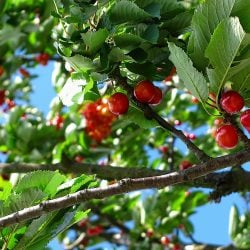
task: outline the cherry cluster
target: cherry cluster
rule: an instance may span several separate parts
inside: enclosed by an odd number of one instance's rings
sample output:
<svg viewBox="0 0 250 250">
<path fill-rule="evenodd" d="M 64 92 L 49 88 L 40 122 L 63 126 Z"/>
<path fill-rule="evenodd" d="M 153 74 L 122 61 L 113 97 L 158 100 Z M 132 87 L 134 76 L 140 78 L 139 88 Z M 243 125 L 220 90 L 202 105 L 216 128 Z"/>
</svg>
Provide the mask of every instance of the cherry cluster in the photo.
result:
<svg viewBox="0 0 250 250">
<path fill-rule="evenodd" d="M 217 129 L 215 138 L 218 145 L 222 148 L 227 149 L 231 149 L 237 146 L 238 142 L 238 135 L 237 130 L 234 125 L 233 125 L 229 123 L 225 123 L 227 124 L 223 124 Z M 244 106 L 244 99 L 238 92 L 231 90 L 230 91 L 224 92 L 221 97 L 220 100 L 220 105 L 222 109 L 222 110 L 231 115 L 235 114 L 241 111 L 241 110 Z M 250 109 L 249 109 L 247 110 L 246 110 L 240 114 L 240 122 L 245 129 L 250 133 Z"/>
<path fill-rule="evenodd" d="M 101 98 L 103 99 L 98 99 L 97 101 L 86 104 L 82 113 L 85 116 L 86 120 L 86 126 L 85 130 L 88 135 L 97 142 L 99 143 L 104 139 L 109 136 L 109 135 L 111 131 L 111 127 L 113 122 L 116 118 L 116 115 L 112 113 L 109 109 L 108 100 L 105 98 Z"/>
</svg>

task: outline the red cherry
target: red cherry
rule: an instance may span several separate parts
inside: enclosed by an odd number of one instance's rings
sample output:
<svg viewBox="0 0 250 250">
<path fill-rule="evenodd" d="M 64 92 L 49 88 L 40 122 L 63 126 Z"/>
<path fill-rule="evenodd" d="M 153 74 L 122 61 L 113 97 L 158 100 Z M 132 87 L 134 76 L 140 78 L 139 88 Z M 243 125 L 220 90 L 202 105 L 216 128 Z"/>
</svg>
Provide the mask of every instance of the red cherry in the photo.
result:
<svg viewBox="0 0 250 250">
<path fill-rule="evenodd" d="M 138 101 L 142 102 L 143 103 L 149 103 L 153 98 L 155 94 L 155 87 L 152 82 L 147 80 L 143 80 L 136 85 L 134 89 L 134 95 Z"/>
<path fill-rule="evenodd" d="M 238 142 L 238 136 L 236 128 L 233 125 L 229 124 L 225 124 L 218 128 L 216 132 L 216 136 L 215 138 L 218 145 L 219 146 L 222 148 L 227 149 L 231 149 L 237 146 Z"/>
<path fill-rule="evenodd" d="M 175 243 L 172 249 L 173 250 L 181 250 L 181 248 L 180 244 L 176 243 L 176 245 Z"/>
<path fill-rule="evenodd" d="M 171 242 L 169 238 L 166 236 L 162 236 L 160 240 L 162 245 L 166 246 L 167 245 Z"/>
<path fill-rule="evenodd" d="M 103 227 L 98 225 L 99 226 L 95 226 L 87 229 L 87 232 L 86 232 L 88 236 L 96 236 L 100 234 L 104 231 Z"/>
<path fill-rule="evenodd" d="M 162 96 L 162 92 L 160 88 L 159 87 L 155 87 L 154 89 L 155 93 L 153 99 L 147 103 L 154 105 L 157 105 L 161 102 L 163 94 Z"/>
<path fill-rule="evenodd" d="M 175 126 L 178 126 L 182 124 L 183 123 L 179 120 L 175 120 L 174 123 Z"/>
<path fill-rule="evenodd" d="M 240 121 L 243 127 L 250 133 L 250 109 L 249 109 L 245 111 L 240 115 Z"/>
<path fill-rule="evenodd" d="M 151 228 L 147 230 L 146 233 L 146 237 L 150 238 L 153 237 L 154 233 L 153 228 L 152 230 Z"/>
<path fill-rule="evenodd" d="M 4 104 L 5 100 L 5 90 L 0 90 L 0 105 Z"/>
<path fill-rule="evenodd" d="M 61 115 L 57 114 L 50 122 L 50 126 L 51 125 L 56 127 L 56 129 L 61 129 L 63 127 L 64 119 Z"/>
<path fill-rule="evenodd" d="M 8 108 L 6 109 L 9 110 L 14 107 L 16 106 L 15 102 L 12 100 L 8 98 L 5 100 L 5 104 L 6 103 Z"/>
<path fill-rule="evenodd" d="M 47 53 L 42 53 L 40 54 L 35 57 L 35 60 L 40 64 L 44 66 L 48 64 L 49 56 Z"/>
<path fill-rule="evenodd" d="M 232 90 L 225 92 L 222 95 L 220 100 L 220 104 L 223 110 L 231 114 L 239 112 L 243 107 L 244 105 L 244 100 L 242 96 L 237 92 Z"/>
<path fill-rule="evenodd" d="M 194 96 L 192 96 L 191 101 L 193 104 L 198 104 L 199 103 L 199 99 Z"/>
<path fill-rule="evenodd" d="M 180 163 L 179 168 L 180 170 L 184 170 L 189 168 L 192 167 L 192 163 L 191 162 L 187 160 L 184 160 Z"/>
<path fill-rule="evenodd" d="M 78 226 L 82 228 L 86 227 L 88 223 L 88 219 L 84 219 L 80 221 L 77 223 Z"/>
<path fill-rule="evenodd" d="M 169 148 L 167 147 L 169 146 L 160 146 L 159 149 L 163 154 L 166 154 L 167 153 Z"/>
<path fill-rule="evenodd" d="M 80 163 L 82 163 L 84 161 L 84 157 L 79 155 L 74 158 L 75 162 Z"/>
<path fill-rule="evenodd" d="M 196 139 L 196 135 L 192 133 L 188 134 L 187 133 L 187 137 L 191 140 L 195 140 Z"/>
<path fill-rule="evenodd" d="M 4 71 L 3 65 L 2 67 L 0 64 L 0 77 L 3 75 Z"/>
<path fill-rule="evenodd" d="M 109 109 L 113 114 L 118 115 L 124 114 L 128 111 L 129 105 L 129 101 L 127 95 L 126 95 L 123 93 L 118 92 L 110 96 L 109 100 L 108 98 L 108 103 Z"/>
<path fill-rule="evenodd" d="M 22 68 L 19 69 L 20 74 L 24 77 L 29 77 L 30 75 L 30 74 L 26 69 Z"/>
<path fill-rule="evenodd" d="M 10 175 L 5 173 L 4 173 L 2 174 L 1 175 L 2 179 L 7 181 L 10 180 Z"/>
</svg>

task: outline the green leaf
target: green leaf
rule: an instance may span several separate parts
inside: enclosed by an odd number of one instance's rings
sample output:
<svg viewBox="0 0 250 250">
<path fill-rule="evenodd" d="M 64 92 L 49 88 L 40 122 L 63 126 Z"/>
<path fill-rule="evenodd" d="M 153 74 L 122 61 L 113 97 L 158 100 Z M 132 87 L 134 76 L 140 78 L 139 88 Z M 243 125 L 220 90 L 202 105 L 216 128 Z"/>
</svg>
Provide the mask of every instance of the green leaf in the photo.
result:
<svg viewBox="0 0 250 250">
<path fill-rule="evenodd" d="M 6 24 L 0 31 L 0 45 L 4 45 L 2 44 L 10 42 L 12 43 L 16 46 L 17 46 L 21 38 L 23 38 L 25 36 L 24 33 L 21 32 L 20 27 L 14 28 L 13 26 L 9 25 Z"/>
<path fill-rule="evenodd" d="M 139 75 L 143 75 L 145 77 L 149 79 L 152 79 L 156 72 L 156 68 L 154 64 L 150 62 L 146 62 L 144 63 L 125 63 L 126 66 L 128 70 L 134 73 Z"/>
<path fill-rule="evenodd" d="M 183 33 L 185 33 L 186 29 L 187 31 L 189 27 L 190 26 L 193 15 L 193 10 L 187 10 L 189 11 L 182 12 L 171 19 L 166 21 L 164 24 L 164 27 L 166 27 L 168 31 L 172 33 L 173 34 L 179 35 Z"/>
<path fill-rule="evenodd" d="M 160 20 L 161 15 L 160 17 L 161 5 L 159 3 L 155 2 L 154 2 L 150 4 L 145 7 L 144 10 L 148 13 L 153 17 L 159 18 Z"/>
<path fill-rule="evenodd" d="M 242 60 L 238 65 L 231 68 L 229 74 L 231 77 L 229 77 L 229 80 L 233 82 L 232 87 L 235 90 L 241 94 L 243 94 L 248 90 L 250 90 L 250 83 L 249 85 L 250 77 L 250 59 L 244 59 L 246 60 Z M 231 75 L 232 73 L 233 75 L 232 77 Z"/>
<path fill-rule="evenodd" d="M 18 183 L 15 188 L 15 192 L 20 193 L 28 189 L 37 188 L 41 190 L 47 194 L 48 195 L 52 197 L 56 194 L 57 190 L 57 187 L 66 179 L 65 176 L 64 176 L 57 172 L 51 171 L 39 171 L 41 170 L 26 174 Z"/>
<path fill-rule="evenodd" d="M 178 75 L 183 81 L 186 88 L 197 98 L 202 102 L 206 101 L 208 97 L 208 88 L 206 80 L 202 73 L 198 72 L 196 68 L 194 67 L 192 62 L 190 59 L 182 49 L 178 47 L 173 43 L 168 43 L 170 52 L 170 59 L 174 64 L 177 70 Z"/>
<path fill-rule="evenodd" d="M 143 39 L 140 37 L 136 35 L 128 33 L 121 33 L 123 34 L 116 35 L 113 37 L 116 45 L 122 49 L 128 50 L 132 50 L 137 48 L 142 43 Z"/>
<path fill-rule="evenodd" d="M 160 11 L 161 15 L 164 14 L 178 13 L 179 11 L 183 10 L 183 9 L 182 5 L 175 0 L 146 0 L 148 1 L 142 0 L 135 0 L 136 3 L 139 7 L 147 10 L 148 8 L 154 4 L 156 4 L 160 5 Z"/>
<path fill-rule="evenodd" d="M 221 22 L 216 29 L 207 48 L 205 52 L 206 57 L 208 58 L 213 68 L 214 69 L 207 69 L 207 73 L 210 81 L 212 92 L 218 93 L 227 79 L 228 74 L 234 60 L 239 50 L 241 43 L 244 39 L 245 33 L 241 26 L 238 18 L 228 18 Z"/>
<path fill-rule="evenodd" d="M 236 0 L 232 12 L 232 16 L 237 16 L 239 19 L 242 26 L 245 31 L 249 33 L 250 31 L 250 16 L 249 12 L 250 8 L 250 1 L 242 0 Z"/>
<path fill-rule="evenodd" d="M 156 44 L 158 40 L 159 36 L 159 30 L 158 25 L 152 24 L 153 25 L 148 25 L 145 31 L 144 32 L 143 31 L 142 38 L 154 44 Z"/>
<path fill-rule="evenodd" d="M 229 227 L 228 229 L 231 240 L 235 240 L 234 239 L 239 232 L 239 230 L 238 226 L 240 221 L 239 220 L 239 213 L 238 208 L 234 205 L 233 205 L 230 210 L 229 221 Z"/>
<path fill-rule="evenodd" d="M 145 119 L 144 113 L 137 109 L 132 107 L 130 107 L 128 112 L 127 113 L 123 115 L 124 120 L 131 122 L 132 122 L 145 129 L 147 129 L 157 127 L 159 126 L 157 122 L 154 120 Z"/>
<path fill-rule="evenodd" d="M 110 52 L 108 56 L 110 62 L 119 62 L 125 59 L 125 56 L 123 50 L 117 47 L 114 47 Z"/>
<path fill-rule="evenodd" d="M 147 53 L 145 52 L 146 51 L 140 48 L 137 48 L 131 51 L 126 55 L 128 55 L 134 59 L 134 60 L 138 62 L 142 62 L 146 60 L 147 58 Z"/>
<path fill-rule="evenodd" d="M 12 184 L 8 181 L 6 181 L 1 178 L 0 179 L 0 200 L 6 200 L 11 194 L 12 188 Z"/>
<path fill-rule="evenodd" d="M 118 24 L 129 22 L 133 22 L 135 23 L 149 19 L 152 16 L 146 12 L 142 9 L 140 8 L 134 3 L 130 1 L 124 0 L 118 1 L 120 2 L 115 3 L 110 12 L 110 18 L 111 22 Z"/>
<path fill-rule="evenodd" d="M 82 211 L 78 209 L 73 210 L 71 209 L 67 209 L 59 211 L 50 213 L 43 215 L 37 219 L 34 219 L 28 227 L 23 237 L 20 239 L 16 248 L 22 250 L 43 249 L 48 243 L 51 240 L 57 235 L 68 228 L 72 225 L 86 217 L 90 210 Z"/>
<path fill-rule="evenodd" d="M 86 71 L 86 70 L 93 69 L 97 68 L 96 67 L 91 59 L 88 58 L 81 55 L 74 55 L 76 56 L 68 57 L 62 57 L 68 62 L 69 62 L 72 67 L 77 71 L 87 72 Z"/>
<path fill-rule="evenodd" d="M 35 131 L 35 129 L 32 125 L 32 124 L 26 121 L 23 121 L 21 125 L 18 127 L 16 132 L 18 137 L 24 142 L 27 144 L 31 139 Z"/>
<path fill-rule="evenodd" d="M 92 176 L 81 175 L 81 176 L 75 179 L 73 185 L 71 186 L 70 193 L 73 193 L 77 191 L 81 188 L 81 189 L 86 188 L 88 188 L 91 183 L 95 183 L 93 184 L 96 185 L 96 181 L 94 177 Z"/>
<path fill-rule="evenodd" d="M 15 194 L 11 194 L 5 202 L 4 205 L 5 206 L 1 208 L 1 216 L 16 212 L 25 208 L 36 204 L 40 202 L 45 198 L 46 198 L 46 194 L 44 193 L 40 190 L 36 188 L 32 188 L 34 189 L 23 190 L 22 193 Z"/>
<path fill-rule="evenodd" d="M 84 42 L 87 47 L 86 49 L 91 55 L 94 54 L 101 48 L 109 34 L 107 30 L 108 29 L 100 29 L 96 31 L 89 31 L 83 34 L 81 34 L 82 38 L 83 38 Z"/>
<path fill-rule="evenodd" d="M 208 0 L 199 6 L 193 16 L 191 27 L 192 27 L 192 32 L 188 44 L 188 53 L 190 57 L 193 61 L 195 66 L 199 69 L 204 69 L 208 64 L 208 60 L 204 57 L 204 53 L 206 48 L 215 29 L 220 22 L 225 18 L 229 17 L 233 7 L 235 0 Z"/>
</svg>

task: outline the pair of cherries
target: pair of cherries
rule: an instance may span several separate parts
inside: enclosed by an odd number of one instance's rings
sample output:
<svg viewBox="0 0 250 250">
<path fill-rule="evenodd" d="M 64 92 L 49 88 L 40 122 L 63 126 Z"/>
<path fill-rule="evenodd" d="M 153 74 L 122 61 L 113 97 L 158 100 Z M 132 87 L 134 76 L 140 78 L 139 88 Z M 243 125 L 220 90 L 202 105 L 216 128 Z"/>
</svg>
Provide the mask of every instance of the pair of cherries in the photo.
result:
<svg viewBox="0 0 250 250">
<path fill-rule="evenodd" d="M 160 103 L 162 99 L 162 92 L 160 88 L 155 86 L 152 82 L 147 80 L 143 80 L 138 83 L 134 88 L 134 95 L 137 100 L 142 103 L 148 103 L 146 104 L 156 105 Z M 127 95 L 123 93 L 119 92 L 116 93 L 110 96 L 108 100 L 109 110 L 116 115 L 119 115 L 124 114 L 128 111 L 129 105 L 129 101 Z"/>
<path fill-rule="evenodd" d="M 237 129 L 231 124 L 224 124 L 217 129 L 216 134 L 216 141 L 218 145 L 222 148 L 229 149 L 231 149 L 237 146 L 238 142 L 238 136 Z M 235 114 L 239 112 L 244 106 L 244 99 L 238 92 L 232 90 L 225 92 L 221 95 L 220 101 L 220 105 L 223 110 L 227 113 L 232 114 L 230 115 Z M 245 129 L 250 133 L 250 109 L 248 109 L 241 113 L 240 118 L 240 122 Z"/>
</svg>

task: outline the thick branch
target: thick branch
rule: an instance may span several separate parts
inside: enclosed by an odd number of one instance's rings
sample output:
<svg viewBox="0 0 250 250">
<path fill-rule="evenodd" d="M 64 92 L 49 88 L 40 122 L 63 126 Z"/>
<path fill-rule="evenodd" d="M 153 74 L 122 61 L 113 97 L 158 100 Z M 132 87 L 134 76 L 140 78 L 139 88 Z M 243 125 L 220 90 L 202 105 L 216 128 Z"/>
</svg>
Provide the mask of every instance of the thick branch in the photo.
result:
<svg viewBox="0 0 250 250">
<path fill-rule="evenodd" d="M 0 163 L 0 173 L 26 173 L 38 170 L 49 170 L 54 171 L 59 170 L 60 172 L 67 173 L 94 175 L 101 179 L 112 180 L 120 180 L 126 178 L 135 178 L 156 176 L 165 175 L 171 172 L 168 171 L 151 169 L 131 167 L 129 168 L 125 167 L 111 166 L 110 165 L 104 166 L 96 164 L 77 163 L 73 163 L 64 167 L 60 164 L 44 164 L 18 163 Z M 195 187 L 209 188 L 214 189 L 213 195 L 224 196 L 234 192 L 246 191 L 250 191 L 250 172 L 239 169 L 241 168 L 235 167 L 240 171 L 227 171 L 216 173 L 211 173 L 203 177 L 199 177 L 194 181 L 186 184 Z"/>
<path fill-rule="evenodd" d="M 207 155 L 200 149 L 191 141 L 186 137 L 182 131 L 177 129 L 160 116 L 155 112 L 153 110 L 149 105 L 139 102 L 134 96 L 133 91 L 133 87 L 130 86 L 127 81 L 127 78 L 122 76 L 118 67 L 111 73 L 110 77 L 116 81 L 117 82 L 127 91 L 129 95 L 131 100 L 142 110 L 147 118 L 152 119 L 153 119 L 158 122 L 159 125 L 163 128 L 167 130 L 180 139 L 186 144 L 190 151 L 191 151 L 195 154 L 197 158 L 203 162 L 211 158 Z"/>
<path fill-rule="evenodd" d="M 3 173 L 9 174 L 12 173 L 26 173 L 39 170 L 49 170 L 54 171 L 58 170 L 63 173 L 71 173 L 78 174 L 95 175 L 100 179 L 113 180 L 118 180 L 126 178 L 136 178 L 154 176 L 165 174 L 169 173 L 169 171 L 158 170 L 154 170 L 146 168 L 139 168 L 133 167 L 129 168 L 107 165 L 103 165 L 83 163 L 75 163 L 71 163 L 62 165 L 63 164 L 45 164 L 23 163 L 0 163 L 0 174 Z"/>
<path fill-rule="evenodd" d="M 33 206 L 0 218 L 0 227 L 4 227 L 13 224 L 22 222 L 40 216 L 45 213 L 72 206 L 91 199 L 101 199 L 112 196 L 133 191 L 151 188 L 162 188 L 166 186 L 192 181 L 197 178 L 230 165 L 242 164 L 250 160 L 250 155 L 249 150 L 244 150 L 237 153 L 226 156 L 219 157 L 200 164 L 183 171 L 170 173 L 165 175 L 133 179 L 124 179 L 110 186 L 82 190 L 72 194 L 51 200 L 42 202 L 38 205 Z"/>
</svg>

